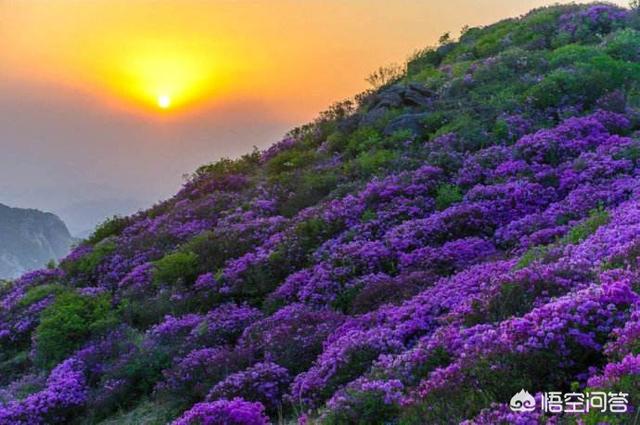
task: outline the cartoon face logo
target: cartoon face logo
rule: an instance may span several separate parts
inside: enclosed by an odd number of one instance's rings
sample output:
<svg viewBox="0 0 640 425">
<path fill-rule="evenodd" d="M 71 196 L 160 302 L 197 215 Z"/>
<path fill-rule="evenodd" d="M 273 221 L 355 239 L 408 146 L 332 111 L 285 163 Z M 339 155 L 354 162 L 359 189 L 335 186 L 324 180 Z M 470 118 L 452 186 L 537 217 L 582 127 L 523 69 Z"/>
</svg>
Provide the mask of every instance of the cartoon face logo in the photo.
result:
<svg viewBox="0 0 640 425">
<path fill-rule="evenodd" d="M 528 392 L 523 389 L 517 393 L 511 398 L 509 406 L 512 411 L 517 412 L 531 412 L 535 410 L 536 406 L 536 402 L 533 396 Z"/>
</svg>

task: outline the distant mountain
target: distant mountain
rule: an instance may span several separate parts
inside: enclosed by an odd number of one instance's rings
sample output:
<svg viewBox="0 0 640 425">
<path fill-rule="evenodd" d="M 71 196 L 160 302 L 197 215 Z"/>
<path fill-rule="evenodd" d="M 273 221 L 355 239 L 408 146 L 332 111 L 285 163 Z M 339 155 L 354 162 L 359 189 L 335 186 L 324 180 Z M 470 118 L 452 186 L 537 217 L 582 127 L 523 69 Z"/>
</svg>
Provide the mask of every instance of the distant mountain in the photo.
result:
<svg viewBox="0 0 640 425">
<path fill-rule="evenodd" d="M 91 235 L 95 227 L 104 221 L 109 217 L 116 215 L 128 215 L 134 213 L 144 205 L 153 203 L 145 200 L 126 198 L 122 199 L 118 198 L 106 198 L 108 199 L 83 200 L 55 209 L 56 213 L 63 219 L 72 235 L 77 238 L 83 239 Z"/>
<path fill-rule="evenodd" d="M 58 259 L 66 255 L 70 250 L 73 240 L 64 222 L 54 214 L 42 212 L 37 210 L 14 208 L 0 204 L 0 278 L 12 278 L 31 270 L 42 267 L 52 259 Z"/>
</svg>

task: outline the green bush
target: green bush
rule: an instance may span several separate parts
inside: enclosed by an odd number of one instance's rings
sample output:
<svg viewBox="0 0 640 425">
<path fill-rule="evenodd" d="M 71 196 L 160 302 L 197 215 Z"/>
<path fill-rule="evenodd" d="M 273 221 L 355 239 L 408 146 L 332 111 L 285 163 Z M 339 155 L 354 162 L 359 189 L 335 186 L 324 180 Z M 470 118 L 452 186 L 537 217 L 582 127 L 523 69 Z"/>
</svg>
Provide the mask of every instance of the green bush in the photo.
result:
<svg viewBox="0 0 640 425">
<path fill-rule="evenodd" d="M 480 117 L 465 113 L 459 114 L 449 122 L 440 128 L 435 134 L 435 136 L 445 135 L 451 133 L 456 133 L 460 142 L 460 149 L 474 151 L 484 147 L 488 140 L 488 128 L 484 126 L 490 122 L 485 121 Z"/>
<path fill-rule="evenodd" d="M 223 158 L 214 163 L 205 165 L 198 168 L 194 174 L 190 178 L 191 182 L 201 178 L 211 176 L 215 178 L 223 177 L 230 174 L 248 174 L 255 170 L 257 165 L 259 164 L 261 155 L 256 147 L 252 152 L 244 155 L 238 159 Z"/>
<path fill-rule="evenodd" d="M 463 197 L 462 193 L 459 187 L 451 184 L 444 184 L 439 186 L 435 197 L 435 202 L 437 210 L 443 210 L 447 208 L 455 203 L 462 201 Z"/>
<path fill-rule="evenodd" d="M 592 234 L 596 232 L 599 227 L 608 223 L 610 219 L 609 213 L 602 208 L 600 208 L 592 211 L 587 219 L 575 226 L 561 239 L 561 243 L 573 244 L 577 244 L 583 241 Z"/>
<path fill-rule="evenodd" d="M 66 292 L 59 295 L 53 304 L 44 310 L 41 315 L 39 324 L 35 331 L 36 363 L 43 367 L 48 368 L 53 366 L 78 348 L 92 336 L 99 334 L 109 328 L 114 322 L 114 317 L 111 311 L 111 300 L 109 294 L 104 294 L 97 296 L 84 296 L 74 292 Z"/>
<path fill-rule="evenodd" d="M 0 353 L 0 385 L 5 386 L 10 384 L 18 376 L 26 372 L 31 365 L 28 350 L 20 351 L 10 349 L 8 353 L 4 348 Z"/>
<path fill-rule="evenodd" d="M 146 294 L 142 296 L 138 293 L 129 294 L 124 298 L 118 301 L 117 314 L 123 322 L 136 329 L 144 330 L 155 324 L 159 323 L 167 315 L 172 315 L 176 316 L 184 313 L 181 303 L 172 298 L 173 291 L 160 291 L 153 295 Z M 199 300 L 205 297 L 200 297 Z"/>
<path fill-rule="evenodd" d="M 192 252 L 174 252 L 165 256 L 154 263 L 153 279 L 154 283 L 159 285 L 164 284 L 172 285 L 177 284 L 192 284 L 196 279 L 198 272 L 198 256 Z"/>
<path fill-rule="evenodd" d="M 538 84 L 530 89 L 527 96 L 532 99 L 535 105 L 540 108 L 556 107 L 568 104 L 582 104 L 587 108 L 591 108 L 595 102 L 605 94 L 620 89 L 627 89 L 637 86 L 640 79 L 640 65 L 633 63 L 617 60 L 607 56 L 597 56 L 586 62 L 580 62 L 573 64 L 571 68 L 559 68 L 551 72 Z"/>
<path fill-rule="evenodd" d="M 508 36 L 518 25 L 517 21 L 506 20 L 493 25 L 487 29 L 486 33 L 477 39 L 473 49 L 474 54 L 477 58 L 481 58 L 493 55 L 509 46 L 511 42 Z"/>
<path fill-rule="evenodd" d="M 314 162 L 315 156 L 313 152 L 297 149 L 292 149 L 281 152 L 269 161 L 266 166 L 268 174 L 273 178 L 285 173 L 293 171 L 305 167 Z"/>
<path fill-rule="evenodd" d="M 283 186 L 289 189 L 286 199 L 280 204 L 280 213 L 287 217 L 292 217 L 299 211 L 307 207 L 315 204 L 331 193 L 336 187 L 339 181 L 337 173 L 332 169 L 321 171 L 311 170 L 298 174 L 288 174 L 283 176 Z"/>
<path fill-rule="evenodd" d="M 552 68 L 556 68 L 568 66 L 572 66 L 578 63 L 586 63 L 591 61 L 595 58 L 601 58 L 606 57 L 602 50 L 594 46 L 588 46 L 576 44 L 571 44 L 559 48 L 552 52 L 549 59 L 549 64 Z"/>
<path fill-rule="evenodd" d="M 352 161 L 347 165 L 348 172 L 352 177 L 363 178 L 368 177 L 376 174 L 384 170 L 392 161 L 396 159 L 398 154 L 396 152 L 389 150 L 382 149 L 378 150 L 366 151 L 361 153 Z"/>
<path fill-rule="evenodd" d="M 538 261 L 543 260 L 549 251 L 549 246 L 533 246 L 526 251 L 521 257 L 517 263 L 515 267 L 516 270 L 522 269 Z"/>
<path fill-rule="evenodd" d="M 198 259 L 198 272 L 203 273 L 217 270 L 223 266 L 227 260 L 238 257 L 245 253 L 255 245 L 259 240 L 257 236 L 253 233 L 253 229 L 249 229 L 243 232 L 233 229 L 224 229 L 213 231 L 206 231 L 196 236 L 184 244 L 179 249 L 180 252 L 193 253 L 197 255 Z"/>
<path fill-rule="evenodd" d="M 605 51 L 611 56 L 617 59 L 629 61 L 640 61 L 640 32 L 633 29 L 628 28 L 612 34 L 606 44 Z"/>
<path fill-rule="evenodd" d="M 408 77 L 412 77 L 421 72 L 422 70 L 431 68 L 432 69 L 440 65 L 443 57 L 436 49 L 430 48 L 426 48 L 413 54 L 407 63 L 407 73 Z"/>
<path fill-rule="evenodd" d="M 102 223 L 96 228 L 92 234 L 86 241 L 87 244 L 95 245 L 101 241 L 109 237 L 119 235 L 129 224 L 131 220 L 127 217 L 113 216 Z"/>
<path fill-rule="evenodd" d="M 329 223 L 320 218 L 311 218 L 298 224 L 294 230 L 296 237 L 296 243 L 303 253 L 309 253 L 316 249 L 320 244 L 334 235 L 334 234 L 342 227 L 334 223 Z"/>
<path fill-rule="evenodd" d="M 356 156 L 361 153 L 369 150 L 378 146 L 381 140 L 381 135 L 375 128 L 367 126 L 359 128 L 350 135 L 347 142 L 346 149 L 347 153 L 352 156 Z"/>
<path fill-rule="evenodd" d="M 93 247 L 92 251 L 77 260 L 73 262 L 64 262 L 61 264 L 61 268 L 71 275 L 81 275 L 85 277 L 92 276 L 103 259 L 115 251 L 116 247 L 116 243 L 111 240 L 103 240 Z"/>
<path fill-rule="evenodd" d="M 58 294 L 64 291 L 64 287 L 59 284 L 47 284 L 34 287 L 29 289 L 19 302 L 18 305 L 22 307 L 28 306 L 37 302 L 49 296 L 54 294 Z"/>
</svg>

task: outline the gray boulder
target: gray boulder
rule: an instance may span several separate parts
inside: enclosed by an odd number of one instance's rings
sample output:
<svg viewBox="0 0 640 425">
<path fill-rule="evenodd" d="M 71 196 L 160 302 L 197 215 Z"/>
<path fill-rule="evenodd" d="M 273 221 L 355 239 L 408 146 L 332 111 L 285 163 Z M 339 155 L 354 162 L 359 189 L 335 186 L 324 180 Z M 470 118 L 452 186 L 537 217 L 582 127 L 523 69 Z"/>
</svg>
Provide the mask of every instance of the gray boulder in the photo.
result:
<svg viewBox="0 0 640 425">
<path fill-rule="evenodd" d="M 409 130 L 414 137 L 418 137 L 424 134 L 425 130 L 424 121 L 428 114 L 429 113 L 409 113 L 397 117 L 388 123 L 384 130 L 384 135 L 389 136 L 397 131 L 402 130 Z"/>
</svg>

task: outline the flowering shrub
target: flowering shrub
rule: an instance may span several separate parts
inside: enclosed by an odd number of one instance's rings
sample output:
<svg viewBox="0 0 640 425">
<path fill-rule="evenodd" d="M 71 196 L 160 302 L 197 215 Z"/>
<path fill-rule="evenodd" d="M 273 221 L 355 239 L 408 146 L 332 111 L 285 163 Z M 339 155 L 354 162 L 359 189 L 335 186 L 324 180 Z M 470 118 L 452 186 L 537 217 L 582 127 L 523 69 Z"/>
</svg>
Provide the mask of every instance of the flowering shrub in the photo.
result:
<svg viewBox="0 0 640 425">
<path fill-rule="evenodd" d="M 286 369 L 274 363 L 266 362 L 258 363 L 247 369 L 230 375 L 212 388 L 207 397 L 208 400 L 225 399 L 240 397 L 249 401 L 260 401 L 270 412 L 277 412 L 277 408 L 281 406 L 283 396 L 286 392 L 291 379 Z"/>
<path fill-rule="evenodd" d="M 512 395 L 524 388 L 534 393 L 571 388 L 629 392 L 632 405 L 639 405 L 640 302 L 640 116 L 635 98 L 640 90 L 638 12 L 598 3 L 547 7 L 488 27 L 467 29 L 459 40 L 416 54 L 403 78 L 361 95 L 355 103 L 339 104 L 312 123 L 295 130 L 270 149 L 200 167 L 175 196 L 133 216 L 108 220 L 54 269 L 38 271 L 0 285 L 0 424 L 34 423 L 167 422 L 186 410 L 175 424 L 349 423 L 442 424 L 631 423 L 631 416 L 516 414 L 507 407 Z"/>
<path fill-rule="evenodd" d="M 292 304 L 278 311 L 270 317 L 262 320 L 246 328 L 238 345 L 252 351 L 258 356 L 276 363 L 297 374 L 309 368 L 313 361 L 322 351 L 323 341 L 344 321 L 342 316 L 330 310 L 314 310 L 301 304 Z"/>
<path fill-rule="evenodd" d="M 199 403 L 195 405 L 181 417 L 172 423 L 174 425 L 266 425 L 269 423 L 268 418 L 264 413 L 264 407 L 259 403 L 250 403 L 239 398 L 231 400 L 219 400 L 214 402 L 204 403 Z"/>
<path fill-rule="evenodd" d="M 175 362 L 174 365 L 164 371 L 164 381 L 159 383 L 156 389 L 159 393 L 171 395 L 173 398 L 184 399 L 188 401 L 192 401 L 204 399 L 213 385 L 222 380 L 230 373 L 243 369 L 247 366 L 250 360 L 246 353 L 239 351 L 234 351 L 224 348 L 205 348 L 194 350 Z"/>
<path fill-rule="evenodd" d="M 0 424 L 13 425 L 20 423 L 32 424 L 51 423 L 65 423 L 67 419 L 72 418 L 77 409 L 82 407 L 87 398 L 87 389 L 83 371 L 83 364 L 74 359 L 70 358 L 55 368 L 48 379 L 43 390 L 28 396 L 23 400 L 12 401 L 0 409 Z"/>
</svg>

